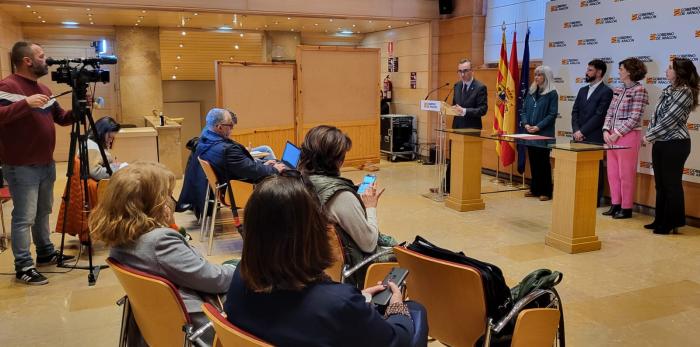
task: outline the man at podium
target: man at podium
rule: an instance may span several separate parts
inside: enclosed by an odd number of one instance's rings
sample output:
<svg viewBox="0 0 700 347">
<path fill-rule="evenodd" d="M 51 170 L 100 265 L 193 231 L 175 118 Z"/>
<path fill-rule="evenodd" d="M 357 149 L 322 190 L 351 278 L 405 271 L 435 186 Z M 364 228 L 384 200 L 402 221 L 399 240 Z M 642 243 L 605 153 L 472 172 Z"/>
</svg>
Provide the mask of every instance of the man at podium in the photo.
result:
<svg viewBox="0 0 700 347">
<path fill-rule="evenodd" d="M 487 87 L 473 77 L 472 63 L 467 59 L 463 59 L 459 61 L 458 72 L 460 79 L 454 86 L 453 102 L 452 103 L 453 107 L 458 114 L 455 116 L 452 128 L 482 129 L 481 117 L 485 116 L 488 110 L 487 99 Z"/>
<path fill-rule="evenodd" d="M 457 73 L 461 79 L 454 86 L 453 100 L 452 105 L 457 114 L 454 118 L 452 128 L 459 129 L 482 129 L 482 123 L 481 118 L 486 115 L 488 109 L 487 94 L 487 87 L 473 77 L 473 73 L 471 61 L 467 59 L 463 59 L 459 61 Z M 449 161 L 447 167 L 445 183 L 445 192 L 449 193 L 450 189 L 450 173 L 451 169 Z"/>
</svg>

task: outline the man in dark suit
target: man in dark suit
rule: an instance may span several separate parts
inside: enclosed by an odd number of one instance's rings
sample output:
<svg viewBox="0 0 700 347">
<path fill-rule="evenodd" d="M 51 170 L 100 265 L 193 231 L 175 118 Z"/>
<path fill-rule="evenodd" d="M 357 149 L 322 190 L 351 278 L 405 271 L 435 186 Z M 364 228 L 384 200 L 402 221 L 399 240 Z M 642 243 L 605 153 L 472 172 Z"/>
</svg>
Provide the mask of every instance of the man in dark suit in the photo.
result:
<svg viewBox="0 0 700 347">
<path fill-rule="evenodd" d="M 473 78 L 473 72 L 471 62 L 467 59 L 463 59 L 459 61 L 458 72 L 461 80 L 454 84 L 453 107 L 458 113 L 453 122 L 453 128 L 457 128 L 482 129 L 481 117 L 485 116 L 488 110 L 487 99 L 487 89 L 485 85 Z"/>
<path fill-rule="evenodd" d="M 580 89 L 573 106 L 572 113 L 572 129 L 574 141 L 582 141 L 603 144 L 604 142 L 602 129 L 608 108 L 613 98 L 613 91 L 602 81 L 607 69 L 606 65 L 602 60 L 594 59 L 588 63 L 584 81 L 589 84 Z M 602 160 L 599 165 L 598 200 L 602 197 L 605 173 Z"/>
<path fill-rule="evenodd" d="M 463 59 L 459 61 L 457 72 L 460 78 L 459 82 L 455 83 L 454 87 L 453 102 L 453 109 L 458 112 L 454 118 L 452 127 L 456 129 L 482 129 L 482 123 L 481 118 L 486 115 L 488 109 L 487 96 L 487 87 L 473 77 L 473 71 L 471 61 L 467 59 Z M 449 193 L 450 189 L 450 173 L 451 167 L 448 161 L 446 176 L 445 191 Z"/>
</svg>

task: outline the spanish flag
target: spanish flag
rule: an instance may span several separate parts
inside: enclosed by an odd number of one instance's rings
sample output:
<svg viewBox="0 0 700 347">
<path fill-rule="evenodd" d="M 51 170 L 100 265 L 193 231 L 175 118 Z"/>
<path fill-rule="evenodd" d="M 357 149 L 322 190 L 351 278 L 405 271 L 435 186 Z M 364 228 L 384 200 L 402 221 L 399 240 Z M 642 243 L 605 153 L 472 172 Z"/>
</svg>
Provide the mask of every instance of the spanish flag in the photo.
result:
<svg viewBox="0 0 700 347">
<path fill-rule="evenodd" d="M 503 30 L 502 37 L 502 42 L 498 67 L 497 83 L 496 90 L 497 90 L 494 121 L 493 126 L 493 130 L 495 134 L 503 134 L 503 126 L 506 103 L 506 87 L 508 71 L 507 64 L 506 38 L 505 34 L 505 30 Z M 502 152 L 501 147 L 501 141 L 496 141 L 496 150 L 500 158 Z"/>
<path fill-rule="evenodd" d="M 519 74 L 517 54 L 516 34 L 514 31 L 506 85 L 506 96 L 505 109 L 502 126 L 501 125 L 502 134 L 511 134 L 516 133 L 517 109 L 517 101 L 519 89 Z M 502 147 L 500 155 L 501 161 L 503 166 L 511 165 L 514 161 L 515 157 L 515 144 L 512 142 L 504 142 L 500 143 Z"/>
</svg>

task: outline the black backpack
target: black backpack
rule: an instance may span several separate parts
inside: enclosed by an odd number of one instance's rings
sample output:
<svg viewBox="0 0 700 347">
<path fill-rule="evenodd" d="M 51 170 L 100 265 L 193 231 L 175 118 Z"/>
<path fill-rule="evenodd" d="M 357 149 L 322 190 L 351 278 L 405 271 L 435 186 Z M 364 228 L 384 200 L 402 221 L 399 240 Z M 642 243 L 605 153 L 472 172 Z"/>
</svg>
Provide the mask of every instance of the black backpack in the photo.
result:
<svg viewBox="0 0 700 347">
<path fill-rule="evenodd" d="M 462 252 L 455 252 L 436 246 L 420 236 L 416 236 L 414 242 L 408 245 L 407 249 L 417 252 L 421 254 L 439 259 L 470 266 L 477 270 L 481 275 L 486 303 L 487 315 L 495 322 L 506 316 L 513 306 L 513 302 L 510 289 L 506 284 L 504 277 L 500 268 L 492 264 L 480 261 L 476 259 L 468 257 Z"/>
</svg>

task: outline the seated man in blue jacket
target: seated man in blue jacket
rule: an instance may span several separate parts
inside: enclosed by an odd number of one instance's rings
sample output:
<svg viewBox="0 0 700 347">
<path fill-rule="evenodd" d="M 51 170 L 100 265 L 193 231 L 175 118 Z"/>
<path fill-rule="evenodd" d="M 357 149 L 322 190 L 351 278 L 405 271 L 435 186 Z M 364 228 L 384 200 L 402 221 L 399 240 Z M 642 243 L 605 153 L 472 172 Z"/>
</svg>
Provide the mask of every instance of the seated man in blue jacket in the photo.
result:
<svg viewBox="0 0 700 347">
<path fill-rule="evenodd" d="M 196 158 L 200 157 L 211 164 L 219 180 L 225 182 L 232 180 L 238 180 L 255 183 L 270 175 L 276 174 L 284 170 L 286 166 L 273 160 L 263 161 L 254 159 L 246 148 L 229 137 L 233 127 L 237 122 L 235 115 L 225 109 L 213 108 L 208 113 L 206 117 L 206 126 L 199 137 L 195 150 L 191 159 L 188 163 L 182 190 L 178 205 L 183 204 L 188 207 L 182 209 L 193 209 L 196 216 L 200 216 L 203 209 L 207 186 L 206 176 Z"/>
<path fill-rule="evenodd" d="M 212 108 L 206 116 L 206 127 L 202 132 L 196 149 L 195 156 L 208 161 L 212 166 L 220 181 L 238 180 L 255 183 L 270 175 L 277 174 L 287 167 L 282 163 L 271 160 L 263 161 L 255 160 L 244 146 L 234 141 L 229 137 L 237 121 L 234 114 L 224 109 Z"/>
</svg>

